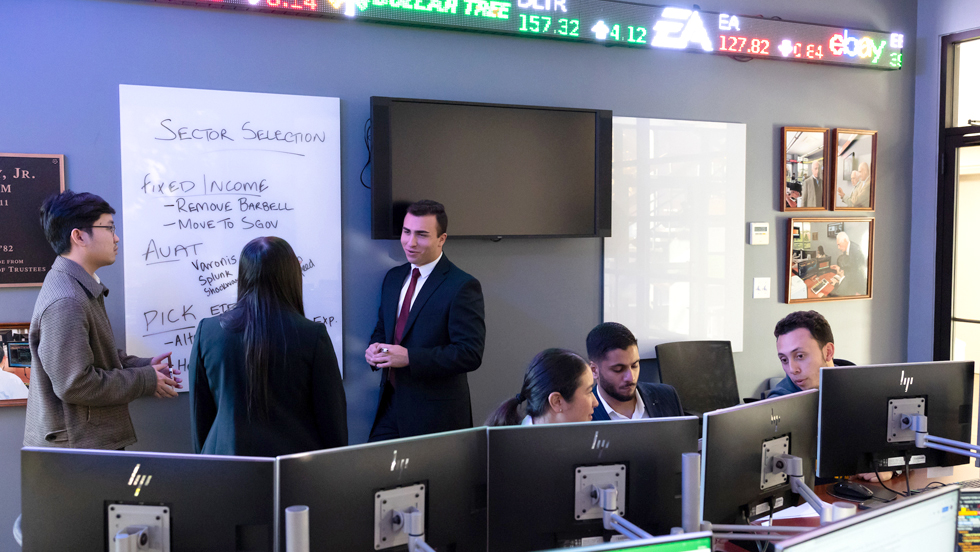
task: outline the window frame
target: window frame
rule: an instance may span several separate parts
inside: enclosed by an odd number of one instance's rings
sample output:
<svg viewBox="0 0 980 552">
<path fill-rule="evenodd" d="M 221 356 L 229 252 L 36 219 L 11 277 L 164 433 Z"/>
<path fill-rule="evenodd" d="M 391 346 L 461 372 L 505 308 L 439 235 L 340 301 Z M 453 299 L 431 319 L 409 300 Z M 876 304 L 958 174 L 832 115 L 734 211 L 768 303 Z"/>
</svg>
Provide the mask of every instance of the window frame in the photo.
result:
<svg viewBox="0 0 980 552">
<path fill-rule="evenodd" d="M 941 42 L 940 83 L 940 100 L 938 149 L 936 254 L 934 328 L 934 360 L 951 360 L 952 348 L 954 250 L 957 173 L 956 175 L 956 152 L 958 148 L 980 145 L 980 125 L 953 127 L 954 76 L 956 72 L 954 50 L 957 44 L 980 38 L 980 28 L 942 36 Z"/>
</svg>

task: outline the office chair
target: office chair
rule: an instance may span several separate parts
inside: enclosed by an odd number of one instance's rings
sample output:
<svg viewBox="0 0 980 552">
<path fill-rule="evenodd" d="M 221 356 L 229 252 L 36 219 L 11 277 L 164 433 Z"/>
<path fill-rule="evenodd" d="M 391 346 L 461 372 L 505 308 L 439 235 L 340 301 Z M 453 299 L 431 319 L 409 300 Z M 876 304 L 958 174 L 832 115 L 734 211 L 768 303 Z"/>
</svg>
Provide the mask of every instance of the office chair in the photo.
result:
<svg viewBox="0 0 980 552">
<path fill-rule="evenodd" d="M 679 394 L 686 414 L 700 416 L 706 412 L 738 405 L 740 402 L 730 341 L 684 341 L 657 345 L 656 350 L 662 383 L 673 386 Z"/>
<path fill-rule="evenodd" d="M 640 359 L 640 373 L 638 381 L 642 382 L 659 384 L 663 383 L 660 374 L 659 362 L 657 358 L 652 358 L 648 359 Z"/>
</svg>

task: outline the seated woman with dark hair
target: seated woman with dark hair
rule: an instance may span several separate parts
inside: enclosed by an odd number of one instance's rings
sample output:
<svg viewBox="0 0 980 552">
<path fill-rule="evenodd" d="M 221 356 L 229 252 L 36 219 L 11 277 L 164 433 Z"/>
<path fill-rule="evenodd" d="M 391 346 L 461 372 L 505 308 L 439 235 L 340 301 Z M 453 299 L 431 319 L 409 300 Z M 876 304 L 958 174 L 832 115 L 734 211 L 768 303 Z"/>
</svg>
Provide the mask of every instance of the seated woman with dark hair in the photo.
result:
<svg viewBox="0 0 980 552">
<path fill-rule="evenodd" d="M 553 348 L 544 350 L 535 357 L 526 371 L 521 391 L 514 397 L 504 401 L 486 421 L 487 426 L 524 425 L 591 421 L 593 412 L 598 403 L 592 391 L 594 384 L 593 376 L 589 366 L 583 358 L 570 350 Z M 518 409 L 526 402 L 523 420 Z"/>
<path fill-rule="evenodd" d="M 197 329 L 189 362 L 192 435 L 195 451 L 199 453 L 253 456 L 275 456 L 348 445 L 345 393 L 334 349 L 325 325 L 305 319 L 302 292 L 302 275 L 299 261 L 288 242 L 274 236 L 252 239 L 241 252 L 238 269 L 238 300 L 234 308 L 217 317 L 203 319 Z"/>
</svg>

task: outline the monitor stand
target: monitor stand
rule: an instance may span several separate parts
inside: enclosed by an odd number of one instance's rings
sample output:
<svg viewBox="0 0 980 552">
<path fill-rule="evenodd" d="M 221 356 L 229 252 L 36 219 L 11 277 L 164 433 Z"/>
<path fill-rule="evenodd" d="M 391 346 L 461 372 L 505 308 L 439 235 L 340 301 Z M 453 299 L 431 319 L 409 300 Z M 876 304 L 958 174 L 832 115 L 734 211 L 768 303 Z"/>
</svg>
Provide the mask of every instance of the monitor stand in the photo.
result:
<svg viewBox="0 0 980 552">
<path fill-rule="evenodd" d="M 793 535 L 811 530 L 811 527 L 738 525 L 734 524 L 715 524 L 702 520 L 694 526 L 700 510 L 700 453 L 685 453 L 682 458 L 682 516 L 683 532 L 712 531 L 714 537 L 732 540 L 774 541 L 784 540 Z M 775 473 L 784 473 L 789 477 L 792 490 L 804 498 L 821 517 L 821 524 L 836 520 L 827 519 L 836 512 L 843 512 L 847 510 L 834 508 L 820 500 L 804 482 L 802 475 L 802 459 L 791 455 L 777 455 L 771 457 L 770 470 Z M 838 519 L 851 516 L 853 512 L 849 514 L 839 513 Z"/>
<path fill-rule="evenodd" d="M 919 448 L 930 448 L 971 457 L 975 459 L 980 459 L 980 445 L 973 445 L 968 443 L 932 436 L 928 434 L 927 427 L 927 416 L 919 414 L 902 416 L 901 423 L 903 429 L 910 428 L 915 432 L 915 445 Z"/>
<path fill-rule="evenodd" d="M 602 510 L 603 527 L 607 530 L 614 530 L 632 540 L 649 539 L 655 537 L 628 521 L 618 513 L 618 491 L 615 486 L 594 487 L 593 491 L 597 499 Z"/>
<path fill-rule="evenodd" d="M 408 550 L 411 552 L 434 552 L 436 551 L 425 542 L 424 527 L 424 515 L 416 508 L 412 507 L 404 511 L 395 512 L 392 517 L 393 521 L 396 525 L 401 523 L 401 530 L 408 535 Z"/>
</svg>

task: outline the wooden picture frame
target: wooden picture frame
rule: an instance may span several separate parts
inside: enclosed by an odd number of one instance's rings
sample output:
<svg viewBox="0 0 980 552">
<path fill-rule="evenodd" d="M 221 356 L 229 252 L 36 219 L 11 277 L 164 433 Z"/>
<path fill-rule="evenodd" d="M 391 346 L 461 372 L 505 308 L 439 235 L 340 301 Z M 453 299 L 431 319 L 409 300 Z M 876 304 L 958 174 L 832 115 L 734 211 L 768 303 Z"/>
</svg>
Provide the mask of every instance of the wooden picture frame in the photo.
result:
<svg viewBox="0 0 980 552">
<path fill-rule="evenodd" d="M 0 373 L 0 407 L 9 406 L 22 406 L 27 404 L 27 390 L 30 378 L 30 365 L 31 355 L 28 343 L 28 335 L 30 323 L 0 323 Z M 17 385 L 18 379 L 23 386 L 23 390 Z"/>
<path fill-rule="evenodd" d="M 877 131 L 838 128 L 833 131 L 834 159 L 833 180 L 831 208 L 836 211 L 874 211 L 877 137 Z"/>
<path fill-rule="evenodd" d="M 788 248 L 787 255 L 786 302 L 791 303 L 859 299 L 868 299 L 872 298 L 873 282 L 874 218 L 793 218 L 788 220 L 787 236 Z"/>
<path fill-rule="evenodd" d="M 829 191 L 826 184 L 828 172 L 825 154 L 828 150 L 829 129 L 817 127 L 783 127 L 781 137 L 781 174 L 779 192 L 781 211 L 828 211 Z"/>
</svg>

